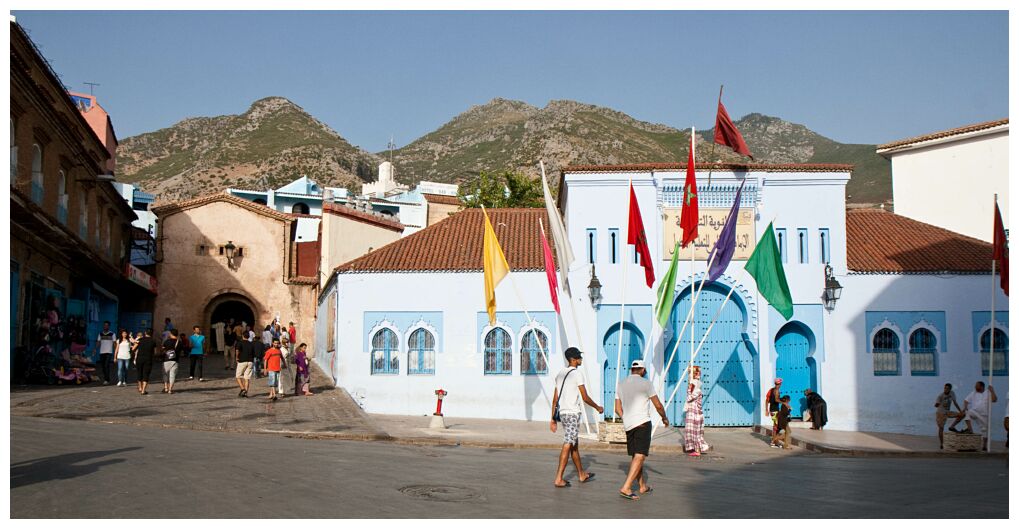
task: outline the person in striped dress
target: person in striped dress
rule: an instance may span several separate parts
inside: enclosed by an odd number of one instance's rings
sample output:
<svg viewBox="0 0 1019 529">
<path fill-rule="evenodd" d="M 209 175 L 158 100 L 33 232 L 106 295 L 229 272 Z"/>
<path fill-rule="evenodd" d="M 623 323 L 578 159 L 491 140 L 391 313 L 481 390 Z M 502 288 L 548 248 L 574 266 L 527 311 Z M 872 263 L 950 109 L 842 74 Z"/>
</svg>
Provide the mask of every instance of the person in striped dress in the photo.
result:
<svg viewBox="0 0 1019 529">
<path fill-rule="evenodd" d="M 684 432 L 685 451 L 692 457 L 699 457 L 702 451 L 706 451 L 710 448 L 704 438 L 704 421 L 702 401 L 700 366 L 691 366 L 690 373 L 691 381 L 688 387 L 688 393 L 684 410 L 686 414 Z"/>
</svg>

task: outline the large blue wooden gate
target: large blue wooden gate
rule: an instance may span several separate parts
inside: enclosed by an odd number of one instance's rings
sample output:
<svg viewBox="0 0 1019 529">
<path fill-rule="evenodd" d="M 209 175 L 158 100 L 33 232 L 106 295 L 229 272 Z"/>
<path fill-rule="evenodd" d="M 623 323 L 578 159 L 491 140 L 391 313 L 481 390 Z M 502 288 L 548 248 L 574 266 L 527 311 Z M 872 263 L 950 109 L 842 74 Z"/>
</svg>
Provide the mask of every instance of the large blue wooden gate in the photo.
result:
<svg viewBox="0 0 1019 529">
<path fill-rule="evenodd" d="M 804 390 L 810 388 L 816 389 L 816 374 L 815 365 L 809 358 L 813 333 L 801 323 L 793 321 L 785 324 L 776 335 L 775 348 L 777 354 L 776 367 L 776 377 L 783 378 L 782 394 L 791 396 L 792 417 L 802 417 L 806 404 Z"/>
<path fill-rule="evenodd" d="M 756 395 L 758 363 L 746 341 L 746 314 L 744 308 L 735 293 L 725 305 L 715 325 L 694 361 L 701 369 L 701 376 L 705 424 L 711 426 L 748 426 L 754 424 L 754 415 L 757 405 Z M 666 375 L 665 394 L 662 399 L 672 395 L 678 380 L 689 363 L 691 338 L 696 348 L 726 296 L 729 287 L 710 283 L 702 291 L 696 307 L 696 325 L 689 325 L 683 336 L 677 336 L 690 309 L 690 288 L 681 294 L 671 315 L 673 336 L 666 348 L 666 355 L 670 354 L 678 338 L 680 343 L 672 364 Z M 689 375 L 688 374 L 666 410 L 672 424 L 684 424 L 683 412 Z"/>
<path fill-rule="evenodd" d="M 616 362 L 619 346 L 620 327 L 617 322 L 606 334 L 603 344 L 607 359 L 603 367 L 603 404 L 605 417 L 613 417 L 614 409 L 616 382 Z M 622 325 L 622 361 L 620 365 L 620 377 L 628 376 L 630 363 L 634 360 L 641 359 L 643 355 L 643 346 L 644 342 L 642 334 L 631 323 L 627 322 Z"/>
</svg>

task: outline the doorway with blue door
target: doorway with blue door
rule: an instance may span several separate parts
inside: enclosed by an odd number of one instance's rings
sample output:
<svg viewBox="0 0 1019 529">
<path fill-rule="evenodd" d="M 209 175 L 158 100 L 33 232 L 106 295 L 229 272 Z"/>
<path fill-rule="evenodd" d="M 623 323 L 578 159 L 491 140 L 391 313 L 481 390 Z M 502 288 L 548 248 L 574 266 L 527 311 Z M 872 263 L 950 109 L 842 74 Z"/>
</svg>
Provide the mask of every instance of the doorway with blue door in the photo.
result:
<svg viewBox="0 0 1019 529">
<path fill-rule="evenodd" d="M 680 343 L 666 375 L 665 398 L 675 394 L 666 411 L 671 423 L 678 425 L 684 424 L 684 406 L 689 375 L 684 373 L 691 360 L 691 339 L 695 348 L 701 342 L 713 318 L 719 313 L 718 319 L 693 362 L 701 368 L 701 380 L 703 396 L 704 424 L 708 426 L 748 426 L 754 424 L 754 414 L 757 403 L 758 357 L 747 333 L 747 309 L 740 295 L 736 292 L 725 301 L 730 287 L 716 282 L 704 286 L 696 303 L 695 324 L 688 325 L 683 335 L 679 336 L 691 307 L 691 290 L 689 286 L 679 295 L 670 317 L 672 337 L 666 347 L 667 355 Z M 682 375 L 682 386 L 676 389 Z"/>
<path fill-rule="evenodd" d="M 642 359 L 643 355 L 644 337 L 634 324 L 626 322 L 621 326 L 617 323 L 611 327 L 604 337 L 603 344 L 606 360 L 603 366 L 603 404 L 605 417 L 610 418 L 614 415 L 614 408 L 617 374 L 619 381 L 629 375 L 629 365 L 633 360 Z M 617 371 L 617 359 L 620 349 L 620 340 L 622 340 L 622 360 Z"/>
<path fill-rule="evenodd" d="M 790 404 L 792 409 L 791 417 L 802 418 L 807 407 L 804 391 L 809 388 L 817 390 L 817 370 L 813 355 L 815 347 L 815 338 L 813 332 L 804 324 L 798 321 L 790 321 L 781 327 L 776 335 L 774 344 L 776 355 L 776 378 L 783 378 L 782 393 L 791 397 Z"/>
</svg>

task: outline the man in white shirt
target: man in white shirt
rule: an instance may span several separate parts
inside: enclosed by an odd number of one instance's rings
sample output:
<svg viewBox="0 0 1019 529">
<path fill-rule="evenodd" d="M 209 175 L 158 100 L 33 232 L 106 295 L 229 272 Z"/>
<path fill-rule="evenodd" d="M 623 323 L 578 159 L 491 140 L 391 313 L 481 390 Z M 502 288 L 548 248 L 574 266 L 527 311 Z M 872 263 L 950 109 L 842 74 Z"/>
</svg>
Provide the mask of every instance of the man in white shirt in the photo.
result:
<svg viewBox="0 0 1019 529">
<path fill-rule="evenodd" d="M 103 374 L 103 386 L 108 385 L 110 380 L 110 367 L 113 356 L 116 337 L 115 333 L 110 330 L 111 323 L 104 320 L 102 330 L 98 335 L 96 343 L 96 349 L 98 353 L 98 359 L 99 365 Z"/>
<path fill-rule="evenodd" d="M 649 404 L 653 404 L 661 418 L 664 426 L 670 426 L 665 411 L 650 381 L 644 378 L 646 371 L 643 360 L 634 360 L 631 364 L 631 374 L 617 385 L 615 405 L 616 415 L 622 418 L 627 440 L 627 452 L 632 458 L 627 478 L 619 492 L 622 497 L 632 500 L 638 500 L 639 496 L 631 491 L 635 480 L 639 485 L 639 492 L 644 495 L 653 491 L 646 481 L 646 475 L 643 471 L 643 464 L 649 453 L 652 427 L 649 408 Z"/>
<path fill-rule="evenodd" d="M 577 470 L 578 478 L 581 483 L 589 482 L 595 473 L 586 473 L 583 468 L 579 452 L 579 423 L 583 411 L 581 400 L 588 405 L 597 410 L 600 415 L 605 410 L 589 397 L 585 387 L 586 379 L 582 368 L 582 353 L 576 347 L 570 347 L 564 352 L 568 365 L 555 378 L 556 387 L 552 402 L 553 416 L 550 423 L 550 430 L 555 434 L 558 426 L 555 414 L 558 405 L 559 415 L 558 422 L 562 423 L 564 431 L 564 442 L 559 458 L 557 472 L 554 485 L 559 488 L 570 486 L 570 482 L 564 480 L 563 476 L 568 462 L 571 457 Z"/>
<path fill-rule="evenodd" d="M 973 433 L 973 422 L 977 422 L 980 427 L 981 433 L 986 439 L 988 424 L 988 419 L 991 403 L 998 401 L 992 385 L 986 388 L 990 391 L 985 391 L 985 385 L 983 381 L 977 381 L 974 390 L 965 398 L 963 407 L 959 416 L 949 429 L 954 432 L 958 432 L 954 427 L 962 420 L 966 421 L 967 428 L 966 433 Z"/>
</svg>

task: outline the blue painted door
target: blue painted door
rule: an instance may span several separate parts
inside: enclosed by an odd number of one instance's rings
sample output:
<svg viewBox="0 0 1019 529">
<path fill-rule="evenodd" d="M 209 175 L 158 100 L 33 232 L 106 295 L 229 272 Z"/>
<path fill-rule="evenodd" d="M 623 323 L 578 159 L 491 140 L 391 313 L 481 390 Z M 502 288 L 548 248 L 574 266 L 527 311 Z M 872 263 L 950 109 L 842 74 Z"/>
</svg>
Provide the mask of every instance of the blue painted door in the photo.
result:
<svg viewBox="0 0 1019 529">
<path fill-rule="evenodd" d="M 804 395 L 804 390 L 810 388 L 814 380 L 812 375 L 814 363 L 809 361 L 811 336 L 811 331 L 798 322 L 789 322 L 780 329 L 775 339 L 776 363 L 776 377 L 783 378 L 782 395 L 790 395 L 791 417 L 802 417 L 806 406 L 806 399 Z"/>
<path fill-rule="evenodd" d="M 695 348 L 707 331 L 712 319 L 722 306 L 718 319 L 693 363 L 701 367 L 701 378 L 705 424 L 711 426 L 739 426 L 752 425 L 756 403 L 757 358 L 753 355 L 745 340 L 746 316 L 740 303 L 732 296 L 722 308 L 727 292 L 726 287 L 708 284 L 702 291 L 696 305 L 696 325 L 690 324 L 682 336 L 676 336 L 682 328 L 690 308 L 690 291 L 683 292 L 670 317 L 674 335 L 666 350 L 670 354 L 678 338 L 680 346 L 666 375 L 665 398 L 673 396 L 667 410 L 670 421 L 676 424 L 684 424 L 683 411 L 689 375 L 684 376 L 681 386 L 677 389 L 678 380 L 689 364 L 691 338 Z"/>
<path fill-rule="evenodd" d="M 603 397 L 604 415 L 611 418 L 614 413 L 615 392 L 617 372 L 621 378 L 629 375 L 629 364 L 634 360 L 641 359 L 643 354 L 643 338 L 640 332 L 629 323 L 625 323 L 622 327 L 622 360 L 619 371 L 616 370 L 617 356 L 619 348 L 620 327 L 617 322 L 607 333 L 603 342 L 603 348 L 607 359 L 603 367 Z"/>
</svg>

